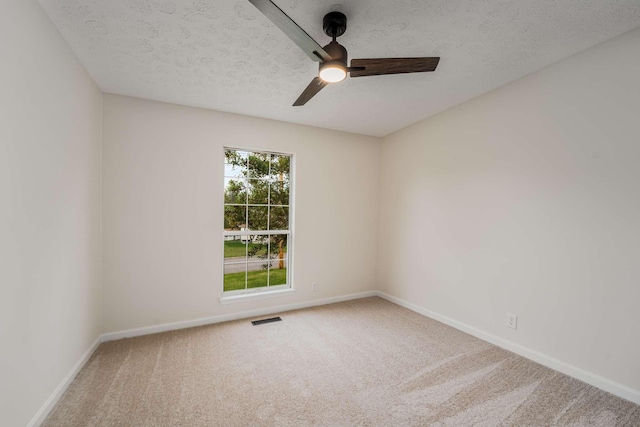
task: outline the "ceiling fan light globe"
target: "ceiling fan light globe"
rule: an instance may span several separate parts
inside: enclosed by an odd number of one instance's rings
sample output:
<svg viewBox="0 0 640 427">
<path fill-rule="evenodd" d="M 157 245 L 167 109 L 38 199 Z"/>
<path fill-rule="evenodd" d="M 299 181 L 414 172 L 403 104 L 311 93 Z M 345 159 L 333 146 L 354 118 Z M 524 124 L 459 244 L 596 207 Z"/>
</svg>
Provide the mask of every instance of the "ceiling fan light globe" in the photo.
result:
<svg viewBox="0 0 640 427">
<path fill-rule="evenodd" d="M 329 65 L 322 68 L 319 73 L 319 77 L 324 81 L 330 83 L 334 83 L 339 82 L 345 79 L 347 75 L 347 73 L 344 67 L 337 65 Z"/>
</svg>

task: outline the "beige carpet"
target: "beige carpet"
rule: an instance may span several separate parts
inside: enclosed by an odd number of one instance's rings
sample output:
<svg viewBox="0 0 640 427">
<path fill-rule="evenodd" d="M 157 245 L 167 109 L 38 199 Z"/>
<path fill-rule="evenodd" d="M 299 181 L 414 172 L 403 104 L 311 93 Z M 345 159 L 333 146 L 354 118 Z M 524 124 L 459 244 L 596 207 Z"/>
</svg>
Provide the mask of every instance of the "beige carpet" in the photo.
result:
<svg viewBox="0 0 640 427">
<path fill-rule="evenodd" d="M 640 426 L 640 406 L 614 396 L 379 298 L 378 297 L 283 313 L 281 322 L 255 326 L 245 320 L 110 342 L 102 344 L 46 420 L 45 426 L 398 426 Z"/>
</svg>

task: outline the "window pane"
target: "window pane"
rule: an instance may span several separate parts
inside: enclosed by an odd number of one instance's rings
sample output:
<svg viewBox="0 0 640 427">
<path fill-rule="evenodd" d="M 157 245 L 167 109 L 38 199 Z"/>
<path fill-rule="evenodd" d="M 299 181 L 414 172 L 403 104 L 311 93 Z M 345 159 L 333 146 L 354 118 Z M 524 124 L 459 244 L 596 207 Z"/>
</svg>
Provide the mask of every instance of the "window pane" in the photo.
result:
<svg viewBox="0 0 640 427">
<path fill-rule="evenodd" d="M 245 176 L 244 173 L 246 171 L 246 167 L 242 167 L 225 163 L 224 168 L 224 175 L 225 177 L 236 178 L 242 178 Z"/>
<path fill-rule="evenodd" d="M 287 283 L 287 272 L 288 262 L 286 258 L 280 261 L 276 260 L 271 262 L 271 265 L 269 269 L 269 286 L 273 286 L 282 285 Z"/>
<path fill-rule="evenodd" d="M 247 248 L 247 254 L 249 261 L 253 261 L 266 260 L 268 251 L 269 236 L 263 235 L 254 235 L 250 237 L 250 242 Z"/>
<path fill-rule="evenodd" d="M 266 230 L 267 228 L 268 206 L 248 206 L 248 229 L 253 230 Z"/>
<path fill-rule="evenodd" d="M 269 260 L 279 260 L 287 258 L 287 246 L 288 236 L 285 234 L 279 234 L 275 235 L 269 235 Z"/>
<path fill-rule="evenodd" d="M 233 150 L 231 149 L 225 149 L 225 177 L 247 177 L 247 163 L 248 153 L 246 152 Z"/>
<path fill-rule="evenodd" d="M 260 261 L 258 262 L 248 262 L 247 285 L 248 288 L 266 287 L 268 278 L 267 264 L 266 260 L 265 262 Z"/>
<path fill-rule="evenodd" d="M 288 181 L 271 181 L 270 204 L 273 205 L 289 205 L 289 185 Z"/>
<path fill-rule="evenodd" d="M 247 275 L 246 270 L 246 262 L 241 264 L 225 264 L 224 269 L 224 291 L 228 291 L 246 289 L 246 279 Z"/>
<path fill-rule="evenodd" d="M 266 205 L 268 204 L 269 186 L 269 181 L 264 180 L 249 179 L 247 188 L 248 192 L 248 204 L 259 204 Z"/>
<path fill-rule="evenodd" d="M 267 178 L 269 174 L 269 154 L 265 153 L 253 152 L 249 154 L 248 163 L 248 169 L 250 177 L 261 178 Z"/>
<path fill-rule="evenodd" d="M 270 173 L 272 181 L 289 181 L 290 177 L 290 161 L 291 157 L 286 155 L 271 154 L 271 169 Z"/>
<path fill-rule="evenodd" d="M 246 228 L 246 206 L 224 206 L 224 230 L 228 231 L 237 230 L 242 230 Z"/>
<path fill-rule="evenodd" d="M 225 178 L 224 197 L 224 204 L 246 204 L 247 191 L 246 184 L 246 180 L 243 179 Z"/>
<path fill-rule="evenodd" d="M 247 236 L 225 236 L 224 247 L 224 259 L 225 263 L 238 262 L 244 262 L 246 258 L 247 254 L 248 239 Z"/>
<path fill-rule="evenodd" d="M 289 222 L 288 215 L 289 211 L 288 207 L 282 207 L 272 206 L 270 209 L 270 215 L 269 230 L 289 230 Z"/>
</svg>

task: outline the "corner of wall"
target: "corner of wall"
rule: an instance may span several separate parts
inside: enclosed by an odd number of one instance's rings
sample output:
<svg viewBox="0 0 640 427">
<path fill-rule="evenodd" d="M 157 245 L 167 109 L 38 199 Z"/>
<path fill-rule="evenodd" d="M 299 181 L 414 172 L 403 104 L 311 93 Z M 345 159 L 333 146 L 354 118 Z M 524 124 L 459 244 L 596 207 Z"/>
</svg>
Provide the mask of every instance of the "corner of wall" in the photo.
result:
<svg viewBox="0 0 640 427">
<path fill-rule="evenodd" d="M 99 195 L 99 248 L 98 252 L 99 260 L 98 266 L 99 270 L 98 278 L 99 294 L 99 329 L 101 335 L 104 332 L 103 323 L 103 297 L 104 293 L 103 288 L 104 284 L 103 253 L 103 194 L 104 190 L 103 185 L 103 178 L 104 128 L 104 93 L 100 90 L 99 137 L 99 149 L 100 153 L 99 160 L 99 188 L 100 186 Z"/>
</svg>

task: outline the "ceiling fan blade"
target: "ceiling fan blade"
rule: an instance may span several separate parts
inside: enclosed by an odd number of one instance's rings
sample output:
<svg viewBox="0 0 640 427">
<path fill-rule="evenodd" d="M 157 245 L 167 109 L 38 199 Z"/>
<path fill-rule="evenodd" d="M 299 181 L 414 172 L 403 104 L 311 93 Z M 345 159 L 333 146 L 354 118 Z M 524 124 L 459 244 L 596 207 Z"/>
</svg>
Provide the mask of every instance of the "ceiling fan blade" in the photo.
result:
<svg viewBox="0 0 640 427">
<path fill-rule="evenodd" d="M 365 59 L 353 59 L 351 62 L 351 68 L 364 67 L 364 70 L 352 70 L 349 76 L 354 77 L 393 74 L 425 72 L 430 72 L 435 70 L 439 62 L 440 57 L 420 57 L 416 58 L 387 58 Z"/>
<path fill-rule="evenodd" d="M 314 61 L 318 62 L 331 60 L 331 58 L 324 49 L 275 4 L 269 0 L 248 0 L 258 9 L 271 21 L 279 28 Z"/>
<path fill-rule="evenodd" d="M 315 77 L 298 98 L 294 103 L 293 106 L 301 106 L 305 104 L 323 88 L 329 84 L 318 77 Z"/>
</svg>

